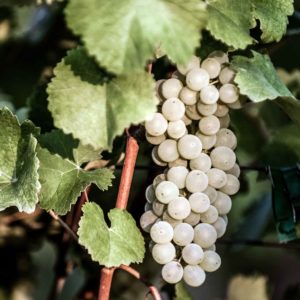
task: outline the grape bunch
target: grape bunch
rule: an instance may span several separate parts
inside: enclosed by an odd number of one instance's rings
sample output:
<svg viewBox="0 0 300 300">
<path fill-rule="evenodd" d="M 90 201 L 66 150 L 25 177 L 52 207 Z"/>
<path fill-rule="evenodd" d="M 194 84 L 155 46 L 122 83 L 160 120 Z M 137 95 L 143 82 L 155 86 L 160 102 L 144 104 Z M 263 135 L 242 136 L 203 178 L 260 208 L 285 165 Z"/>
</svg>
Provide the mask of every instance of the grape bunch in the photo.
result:
<svg viewBox="0 0 300 300">
<path fill-rule="evenodd" d="M 155 146 L 152 151 L 152 159 L 158 166 L 167 167 L 163 173 L 155 177 L 152 184 L 146 190 L 146 200 L 145 213 L 141 216 L 140 223 L 143 230 L 150 233 L 151 241 L 150 247 L 154 260 L 158 263 L 163 265 L 161 273 L 164 280 L 174 285 L 183 279 L 188 285 L 195 287 L 199 286 L 205 281 L 206 273 L 216 271 L 221 265 L 221 258 L 216 252 L 215 241 L 224 235 L 227 225 L 227 215 L 232 205 L 231 196 L 238 192 L 240 184 L 238 179 L 240 172 L 234 151 L 237 145 L 236 135 L 229 128 L 230 122 L 229 109 L 241 108 L 241 99 L 238 88 L 233 81 L 235 73 L 230 67 L 227 54 L 217 51 L 210 54 L 202 63 L 198 57 L 193 57 L 186 67 L 179 66 L 170 79 L 157 81 L 156 94 L 160 100 L 159 109 L 152 119 L 145 122 L 146 136 L 147 141 Z"/>
</svg>

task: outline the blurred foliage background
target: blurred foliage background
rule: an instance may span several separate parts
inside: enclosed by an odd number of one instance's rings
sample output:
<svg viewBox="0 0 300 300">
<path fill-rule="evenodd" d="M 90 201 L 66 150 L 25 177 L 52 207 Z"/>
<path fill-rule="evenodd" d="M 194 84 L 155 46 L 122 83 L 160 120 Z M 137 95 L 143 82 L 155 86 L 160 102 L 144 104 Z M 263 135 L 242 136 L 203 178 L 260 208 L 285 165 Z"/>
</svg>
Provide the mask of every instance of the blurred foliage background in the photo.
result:
<svg viewBox="0 0 300 300">
<path fill-rule="evenodd" d="M 233 111 L 231 115 L 233 127 L 237 134 L 239 141 L 237 152 L 242 171 L 242 187 L 240 192 L 234 199 L 233 208 L 229 216 L 229 226 L 227 235 L 216 245 L 222 257 L 222 267 L 218 272 L 208 275 L 208 279 L 200 289 L 190 289 L 193 299 L 218 300 L 263 300 L 267 299 L 282 300 L 300 300 L 300 246 L 297 229 L 297 207 L 289 211 L 292 215 L 293 234 L 280 235 L 280 216 L 273 214 L 274 208 L 272 201 L 274 194 L 283 189 L 279 176 L 286 173 L 284 167 L 292 167 L 297 183 L 294 191 L 299 193 L 299 170 L 297 166 L 300 156 L 299 127 L 290 124 L 287 118 L 275 104 L 268 101 L 258 104 L 248 104 L 241 110 Z M 92 263 L 84 249 L 77 245 L 47 213 L 38 210 L 30 216 L 18 213 L 13 209 L 0 213 L 0 300 L 51 299 L 63 300 L 80 299 L 96 299 L 99 280 L 98 264 Z M 7 106 L 16 113 L 20 121 L 29 118 L 45 133 L 53 128 L 52 118 L 47 109 L 47 95 L 45 89 L 47 83 L 51 77 L 53 68 L 67 52 L 77 44 L 78 40 L 66 27 L 63 14 L 64 3 L 35 6 L 0 6 L 0 106 Z M 280 43 L 270 45 L 266 48 L 281 77 L 299 100 L 300 94 L 300 1 L 296 0 L 295 5 L 296 13 L 290 17 L 287 34 Z M 141 132 L 141 150 L 139 156 L 128 208 L 137 221 L 143 211 L 145 203 L 144 191 L 154 177 L 163 171 L 151 163 L 151 147 L 144 142 Z M 113 282 L 112 299 L 144 299 L 147 290 L 141 283 L 122 271 L 117 271 Z M 144 264 L 135 266 L 143 275 L 163 289 L 164 299 L 172 299 L 174 292 L 169 286 L 163 287 L 159 277 L 159 266 L 147 255 Z M 107 211 L 113 207 L 116 197 L 121 165 L 116 164 L 114 187 L 107 192 L 100 193 L 92 188 L 90 198 L 99 203 Z M 172 68 L 167 60 L 163 58 L 154 63 L 153 70 L 157 79 L 166 77 Z M 121 137 L 115 140 L 114 152 L 104 154 L 104 159 L 116 162 L 124 149 L 125 139 Z M 285 240 L 293 240 L 286 244 L 278 244 Z M 270 178 L 270 171 L 273 179 L 273 187 Z M 288 197 L 288 192 L 281 197 Z"/>
</svg>

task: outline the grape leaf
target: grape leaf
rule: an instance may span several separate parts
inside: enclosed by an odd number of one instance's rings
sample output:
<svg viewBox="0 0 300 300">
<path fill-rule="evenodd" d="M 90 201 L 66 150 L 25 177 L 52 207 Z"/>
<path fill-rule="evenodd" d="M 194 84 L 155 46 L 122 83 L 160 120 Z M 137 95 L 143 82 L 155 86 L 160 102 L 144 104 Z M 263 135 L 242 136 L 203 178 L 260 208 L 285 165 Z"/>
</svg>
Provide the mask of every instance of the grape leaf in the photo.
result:
<svg viewBox="0 0 300 300">
<path fill-rule="evenodd" d="M 91 161 L 101 159 L 100 152 L 101 151 L 95 150 L 90 146 L 87 146 L 80 144 L 79 140 L 75 139 L 69 134 L 65 134 L 60 130 L 54 130 L 45 134 L 38 136 L 38 141 L 42 148 L 46 148 L 50 153 L 55 154 L 59 154 L 62 158 L 66 158 L 75 162 L 79 167 L 83 163 Z"/>
<path fill-rule="evenodd" d="M 95 57 L 99 63 L 116 74 L 130 72 L 143 69 L 147 60 L 154 57 L 155 49 L 159 47 L 173 60 L 181 64 L 185 64 L 190 58 L 199 44 L 201 29 L 204 28 L 206 21 L 205 6 L 203 2 L 198 0 L 188 0 L 184 1 L 178 0 L 132 0 L 124 1 L 112 0 L 108 2 L 104 0 L 86 0 L 83 5 L 82 0 L 71 0 L 65 10 L 67 23 L 74 33 L 80 35 L 87 48 L 89 53 Z M 98 20 L 92 23 L 91 20 Z"/>
<path fill-rule="evenodd" d="M 269 57 L 254 51 L 252 51 L 253 57 L 249 58 L 244 56 L 234 56 L 231 63 L 233 67 L 237 72 L 234 81 L 238 84 L 241 94 L 245 95 L 255 102 L 260 102 L 268 99 L 272 100 L 276 99 L 276 103 L 286 112 L 293 121 L 299 123 L 300 121 L 300 103 L 282 82 L 277 74 L 275 69 Z"/>
<path fill-rule="evenodd" d="M 207 28 L 215 38 L 220 40 L 230 46 L 236 49 L 244 49 L 255 41 L 250 35 L 250 29 L 256 27 L 256 20 L 259 20 L 260 31 L 262 31 L 261 40 L 266 43 L 274 41 L 279 41 L 285 33 L 288 21 L 287 17 L 293 13 L 293 0 L 267 0 L 263 1 L 259 0 L 246 0 L 242 1 L 238 0 L 208 0 L 208 21 Z"/>
<path fill-rule="evenodd" d="M 251 9 L 251 5 L 249 0 L 208 0 L 208 8 L 207 6 L 208 14 L 208 19 L 207 28 L 210 32 L 216 39 L 220 40 L 226 44 L 235 48 L 239 48 L 244 49 L 247 45 L 252 44 L 254 40 L 249 35 L 249 30 L 252 26 L 250 15 Z"/>
<path fill-rule="evenodd" d="M 294 10 L 293 5 L 293 0 L 263 0 L 265 1 L 257 0 L 251 0 L 253 7 L 253 19 L 259 19 L 260 23 L 260 28 L 262 32 L 261 38 L 263 42 L 268 43 L 275 41 L 279 41 L 285 33 L 288 22 L 288 16 L 292 14 Z"/>
<path fill-rule="evenodd" d="M 91 171 L 86 171 L 82 169 L 78 165 L 71 161 L 63 158 L 56 154 L 52 154 L 47 150 L 39 147 L 38 152 L 38 156 L 40 163 L 39 173 L 41 185 L 42 185 L 40 195 L 40 204 L 43 209 L 49 210 L 53 210 L 58 214 L 63 215 L 67 213 L 75 202 L 82 191 L 93 182 L 100 190 L 106 190 L 111 185 L 111 181 L 113 177 L 112 171 L 106 168 L 99 169 Z"/>
<path fill-rule="evenodd" d="M 39 163 L 36 154 L 36 149 L 37 141 L 34 136 L 38 132 L 31 122 L 27 121 L 20 125 L 16 117 L 7 109 L 4 108 L 0 110 L 0 195 L 0 210 L 3 210 L 8 207 L 12 206 L 16 206 L 19 211 L 23 211 L 29 213 L 33 212 L 38 201 L 38 193 L 40 189 L 38 174 Z"/>
<path fill-rule="evenodd" d="M 192 300 L 192 297 L 188 291 L 183 283 L 184 282 L 180 282 L 175 285 L 175 296 L 174 300 Z"/>
<path fill-rule="evenodd" d="M 118 266 L 122 264 L 138 263 L 142 262 L 144 256 L 145 250 L 143 237 L 137 227 L 134 219 L 127 211 L 115 208 L 108 213 L 108 217 L 111 223 L 111 227 L 108 227 L 105 221 L 102 209 L 95 203 L 86 203 L 83 208 L 83 215 L 80 221 L 78 231 L 80 244 L 87 248 L 93 260 L 98 262 L 102 265 L 109 267 Z"/>
<path fill-rule="evenodd" d="M 113 140 L 118 135 L 122 133 L 124 129 L 134 123 L 136 124 L 150 118 L 156 110 L 157 99 L 154 94 L 154 82 L 152 76 L 144 72 L 140 73 L 133 73 L 126 75 L 122 75 L 103 85 L 95 85 L 83 80 L 74 74 L 70 64 L 75 65 L 86 55 L 83 51 L 77 49 L 69 52 L 68 56 L 72 58 L 72 63 L 69 58 L 67 65 L 64 60 L 56 66 L 54 73 L 56 75 L 48 87 L 49 100 L 49 109 L 52 113 L 56 127 L 60 128 L 66 133 L 72 133 L 74 137 L 79 139 L 83 145 L 90 145 L 95 149 L 111 149 Z"/>
</svg>

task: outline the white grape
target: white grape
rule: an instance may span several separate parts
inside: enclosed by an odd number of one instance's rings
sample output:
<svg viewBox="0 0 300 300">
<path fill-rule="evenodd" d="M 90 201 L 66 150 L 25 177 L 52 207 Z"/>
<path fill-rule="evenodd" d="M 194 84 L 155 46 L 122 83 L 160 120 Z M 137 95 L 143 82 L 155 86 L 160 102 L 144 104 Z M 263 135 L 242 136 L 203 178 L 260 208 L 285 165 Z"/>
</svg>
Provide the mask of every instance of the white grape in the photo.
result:
<svg viewBox="0 0 300 300">
<path fill-rule="evenodd" d="M 152 210 L 152 204 L 151 204 L 148 202 L 146 202 L 144 208 L 145 213 L 147 211 Z"/>
<path fill-rule="evenodd" d="M 150 230 L 153 224 L 157 221 L 158 217 L 150 210 L 148 210 L 141 215 L 140 220 L 140 225 L 142 229 L 146 232 L 150 232 Z"/>
<path fill-rule="evenodd" d="M 166 264 L 170 262 L 174 259 L 176 255 L 176 251 L 174 245 L 171 243 L 167 243 L 163 244 L 155 244 L 151 252 L 152 252 L 152 256 L 157 263 L 162 264 Z"/>
<path fill-rule="evenodd" d="M 197 104 L 197 108 L 199 112 L 200 114 L 201 112 L 201 115 L 205 116 L 209 116 L 214 114 L 217 108 L 217 104 L 216 103 L 212 104 L 203 104 L 203 103 L 199 101 Z"/>
<path fill-rule="evenodd" d="M 224 171 L 229 170 L 235 165 L 236 161 L 236 156 L 232 149 L 229 148 L 224 146 L 219 146 L 212 150 L 210 156 L 213 168 L 214 167 L 220 169 Z"/>
<path fill-rule="evenodd" d="M 208 184 L 208 178 L 206 174 L 202 171 L 198 170 L 193 170 L 187 175 L 186 180 L 186 188 L 189 192 L 193 193 L 197 192 L 201 192 L 205 190 L 207 188 Z"/>
<path fill-rule="evenodd" d="M 178 197 L 179 195 L 179 190 L 177 186 L 173 182 L 169 181 L 164 181 L 160 183 L 156 186 L 155 193 L 156 197 L 161 203 L 166 204 L 167 204 L 172 200 Z"/>
<path fill-rule="evenodd" d="M 162 143 L 166 138 L 166 135 L 164 134 L 157 136 L 152 136 L 148 134 L 150 133 L 146 132 L 146 135 L 145 135 L 148 142 L 153 145 L 158 145 Z"/>
<path fill-rule="evenodd" d="M 218 195 L 216 200 L 213 204 L 213 206 L 215 206 L 219 213 L 219 215 L 224 215 L 228 214 L 231 209 L 232 205 L 232 202 L 230 197 L 224 193 L 218 191 Z"/>
<path fill-rule="evenodd" d="M 202 222 L 205 223 L 212 224 L 217 221 L 218 217 L 219 216 L 218 211 L 214 206 L 210 205 L 208 209 L 203 213 L 200 216 Z"/>
<path fill-rule="evenodd" d="M 223 85 L 222 85 L 219 91 L 220 99 L 222 102 L 227 103 L 233 103 L 238 100 L 239 94 L 238 88 L 233 84 L 227 83 Z"/>
<path fill-rule="evenodd" d="M 199 156 L 202 150 L 202 144 L 200 140 L 197 136 L 189 134 L 184 136 L 178 141 L 178 151 L 181 156 L 186 159 L 191 159 L 195 158 Z"/>
<path fill-rule="evenodd" d="M 174 78 L 179 80 L 183 83 L 185 83 L 185 76 L 178 71 L 174 71 L 171 76 L 171 78 Z"/>
<path fill-rule="evenodd" d="M 152 226 L 150 232 L 151 239 L 156 243 L 160 244 L 169 243 L 173 238 L 173 229 L 171 225 L 167 222 L 163 221 L 159 221 Z"/>
<path fill-rule="evenodd" d="M 173 239 L 174 243 L 175 243 L 180 246 L 185 246 L 189 244 L 193 241 L 194 235 L 194 230 L 192 226 L 190 224 L 186 223 L 180 223 L 174 227 L 174 234 Z"/>
<path fill-rule="evenodd" d="M 164 98 L 162 94 L 162 84 L 166 81 L 165 79 L 161 79 L 161 80 L 156 81 L 155 89 L 156 95 L 159 101 L 159 102 L 163 102 L 164 100 Z"/>
<path fill-rule="evenodd" d="M 167 211 L 166 210 L 163 214 L 162 219 L 167 222 L 174 228 L 179 224 L 182 223 L 182 220 L 177 220 L 173 218 L 169 215 Z"/>
<path fill-rule="evenodd" d="M 204 193 L 208 196 L 211 204 L 214 203 L 217 198 L 217 193 L 216 189 L 212 188 L 214 187 L 209 186 L 202 192 Z"/>
<path fill-rule="evenodd" d="M 191 105 L 196 104 L 198 97 L 198 92 L 192 90 L 187 87 L 183 87 L 181 91 L 180 92 L 179 97 L 181 101 L 187 105 Z"/>
<path fill-rule="evenodd" d="M 203 153 L 199 153 L 201 154 L 197 157 L 191 160 L 190 161 L 190 168 L 193 170 L 199 170 L 205 172 L 207 172 L 211 167 L 211 161 L 210 157 L 207 154 Z"/>
<path fill-rule="evenodd" d="M 227 215 L 223 215 L 219 217 L 223 218 L 224 222 L 225 221 L 227 227 L 228 223 L 228 219 Z"/>
<path fill-rule="evenodd" d="M 214 51 L 207 56 L 215 59 L 221 64 L 228 63 L 229 61 L 228 55 L 222 51 L 219 50 L 215 51 Z"/>
<path fill-rule="evenodd" d="M 185 283 L 193 287 L 197 287 L 201 286 L 204 282 L 206 277 L 206 275 L 202 268 L 198 266 L 194 265 L 188 265 L 184 267 L 183 280 L 184 278 Z"/>
<path fill-rule="evenodd" d="M 241 109 L 243 104 L 240 100 L 239 98 L 238 100 L 232 103 L 228 104 L 227 104 L 229 108 L 236 110 L 240 109 L 240 107 Z"/>
<path fill-rule="evenodd" d="M 212 224 L 216 230 L 217 234 L 218 239 L 219 238 L 222 237 L 225 233 L 227 225 L 225 221 L 222 217 L 218 217 L 216 221 Z"/>
<path fill-rule="evenodd" d="M 209 247 L 205 248 L 202 249 L 205 251 L 216 251 L 216 245 L 214 244 Z"/>
<path fill-rule="evenodd" d="M 155 195 L 155 190 L 158 184 L 162 182 L 162 181 L 166 181 L 167 179 L 166 180 L 166 175 L 164 174 L 161 174 L 157 175 L 153 180 L 153 184 L 152 182 L 153 188 L 154 200 L 156 196 Z"/>
<path fill-rule="evenodd" d="M 211 116 L 207 116 L 203 118 L 199 121 L 199 126 L 200 132 L 206 135 L 214 135 L 219 131 L 220 127 L 220 122 L 218 118 L 216 116 L 212 115 Z"/>
<path fill-rule="evenodd" d="M 195 56 L 192 56 L 191 60 L 184 66 L 180 65 L 177 65 L 177 68 L 181 74 L 186 75 L 187 72 L 194 68 L 199 68 L 200 66 L 200 58 Z"/>
<path fill-rule="evenodd" d="M 232 82 L 235 76 L 235 74 L 234 70 L 233 70 L 229 67 L 224 67 L 221 71 L 219 77 L 220 82 L 223 84 L 224 84 Z"/>
<path fill-rule="evenodd" d="M 182 101 L 181 102 L 178 98 L 172 97 L 174 98 L 170 98 L 165 101 L 162 106 L 162 113 L 165 118 L 169 121 L 176 121 L 182 119 L 185 113 L 185 106 Z"/>
<path fill-rule="evenodd" d="M 178 220 L 182 220 L 186 218 L 190 213 L 191 212 L 191 208 L 189 202 L 186 198 L 182 197 L 178 197 L 169 202 L 167 210 L 168 210 L 168 214 L 173 218 Z"/>
<path fill-rule="evenodd" d="M 189 200 L 191 208 L 193 212 L 202 214 L 208 210 L 210 206 L 210 202 L 209 198 L 206 194 L 199 192 L 197 192 L 190 195 L 188 200 Z"/>
<path fill-rule="evenodd" d="M 176 166 L 178 167 L 173 167 L 168 170 L 167 175 L 168 180 L 176 184 L 179 189 L 183 189 L 185 187 L 185 183 L 186 177 L 187 176 L 189 172 L 187 168 L 182 166 Z"/>
<path fill-rule="evenodd" d="M 182 257 L 184 261 L 188 264 L 193 265 L 197 265 L 203 260 L 204 254 L 203 250 L 202 249 L 199 245 L 194 243 L 189 243 L 191 244 L 187 244 L 182 250 Z"/>
<path fill-rule="evenodd" d="M 150 134 L 152 136 L 158 136 L 162 135 L 166 132 L 168 125 L 168 123 L 164 116 L 160 113 L 156 113 L 152 116 L 154 117 L 150 120 L 145 122 L 145 128 L 149 135 Z"/>
<path fill-rule="evenodd" d="M 188 118 L 192 120 L 199 120 L 201 119 L 201 115 L 199 114 L 196 104 L 192 105 L 187 105 L 186 107 L 186 111 L 185 113 Z"/>
<path fill-rule="evenodd" d="M 221 265 L 221 259 L 219 255 L 215 252 L 210 250 L 204 252 L 204 257 L 200 265 L 203 269 L 204 271 L 209 272 L 213 272 L 217 270 Z"/>
<path fill-rule="evenodd" d="M 219 76 L 221 69 L 221 65 L 219 61 L 214 58 L 208 58 L 204 60 L 201 65 L 201 68 L 205 69 L 208 73 L 211 79 L 213 79 Z"/>
<path fill-rule="evenodd" d="M 180 158 L 178 158 L 178 159 L 172 162 L 169 162 L 168 164 L 169 168 L 176 167 L 176 166 L 180 166 L 187 167 L 188 163 L 187 160 Z"/>
<path fill-rule="evenodd" d="M 197 137 L 199 137 L 202 143 L 202 146 L 204 150 L 209 150 L 215 145 L 216 141 L 216 135 L 205 135 L 197 131 L 196 134 Z"/>
<path fill-rule="evenodd" d="M 183 276 L 183 269 L 180 263 L 179 263 L 175 261 L 171 261 L 163 266 L 162 271 L 161 270 L 162 277 L 167 283 L 174 284 L 178 283 L 182 278 Z"/>
<path fill-rule="evenodd" d="M 206 173 L 208 178 L 208 182 L 210 186 L 216 189 L 218 189 L 222 187 L 226 184 L 227 180 L 227 178 L 226 173 L 222 170 L 216 168 L 212 168 Z"/>
<path fill-rule="evenodd" d="M 161 166 L 165 166 L 168 164 L 165 161 L 161 160 L 160 156 L 159 158 L 158 150 L 158 146 L 156 146 L 152 149 L 151 156 L 153 161 L 156 165 Z"/>
<path fill-rule="evenodd" d="M 237 139 L 234 133 L 229 129 L 225 128 L 221 128 L 217 134 L 217 140 L 215 146 L 215 147 L 224 146 L 229 147 L 227 148 L 235 149 L 235 148 L 237 144 Z"/>
<path fill-rule="evenodd" d="M 201 68 L 193 68 L 187 73 L 186 78 L 186 83 L 189 88 L 195 91 L 200 91 L 201 89 L 209 84 L 209 75 L 207 71 Z"/>
<path fill-rule="evenodd" d="M 240 186 L 240 182 L 239 182 L 238 178 L 233 175 L 229 174 L 227 174 L 227 183 L 219 190 L 222 192 L 228 195 L 232 195 L 236 194 L 239 190 Z"/>
<path fill-rule="evenodd" d="M 154 200 L 152 204 L 152 210 L 156 216 L 161 217 L 162 216 L 165 209 L 165 205 L 157 200 Z"/>
<path fill-rule="evenodd" d="M 166 80 L 162 83 L 161 92 L 162 94 L 166 99 L 174 97 L 178 97 L 179 93 L 182 88 L 183 85 L 181 81 L 175 78 L 171 78 L 171 79 Z"/>
<path fill-rule="evenodd" d="M 220 117 L 219 116 L 220 128 L 228 128 L 230 123 L 230 118 L 229 114 L 224 115 L 226 116 Z"/>
<path fill-rule="evenodd" d="M 205 223 L 199 223 L 194 229 L 194 242 L 203 248 L 207 248 L 214 244 L 217 238 L 217 233 L 215 229 L 212 225 Z"/>
<path fill-rule="evenodd" d="M 214 104 L 218 101 L 219 97 L 219 92 L 217 88 L 213 85 L 209 85 L 201 89 L 200 93 L 200 97 L 201 101 L 205 104 Z"/>
<path fill-rule="evenodd" d="M 194 213 L 192 210 L 188 217 L 186 217 L 183 221 L 186 223 L 190 224 L 192 226 L 196 226 L 200 221 L 200 214 Z"/>
<path fill-rule="evenodd" d="M 221 117 L 223 117 L 228 114 L 229 110 L 228 106 L 226 104 L 218 103 L 217 104 L 217 109 L 215 113 L 214 112 L 215 116 L 216 116 L 220 118 Z"/>
<path fill-rule="evenodd" d="M 192 120 L 185 114 L 182 119 L 182 120 L 186 126 L 191 125 L 192 124 Z"/>
<path fill-rule="evenodd" d="M 177 142 L 173 140 L 169 139 L 168 139 L 164 141 L 158 146 L 158 155 L 161 160 L 165 162 L 170 162 L 174 161 L 179 158 L 179 154 L 177 148 Z"/>
<path fill-rule="evenodd" d="M 232 175 L 238 178 L 240 175 L 240 168 L 238 164 L 236 163 L 231 169 L 227 171 L 227 173 Z"/>
<path fill-rule="evenodd" d="M 170 137 L 174 139 L 178 139 L 185 135 L 186 129 L 186 127 L 183 121 L 182 120 L 178 120 L 176 121 L 170 121 L 168 125 L 167 132 Z"/>
<path fill-rule="evenodd" d="M 145 195 L 147 202 L 151 203 L 156 199 L 154 186 L 152 185 L 150 185 L 146 188 Z"/>
</svg>

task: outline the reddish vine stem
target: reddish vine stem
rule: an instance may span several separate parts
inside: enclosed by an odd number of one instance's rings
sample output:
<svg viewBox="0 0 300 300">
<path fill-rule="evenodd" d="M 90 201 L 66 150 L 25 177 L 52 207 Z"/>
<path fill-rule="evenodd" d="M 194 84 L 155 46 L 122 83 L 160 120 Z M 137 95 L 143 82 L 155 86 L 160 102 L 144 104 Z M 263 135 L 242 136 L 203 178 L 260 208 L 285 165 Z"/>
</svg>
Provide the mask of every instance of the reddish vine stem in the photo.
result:
<svg viewBox="0 0 300 300">
<path fill-rule="evenodd" d="M 122 171 L 118 194 L 116 204 L 116 208 L 122 209 L 126 209 L 131 185 L 137 157 L 139 147 L 136 139 L 128 135 L 126 149 L 124 165 Z M 99 289 L 98 300 L 109 300 L 109 297 L 112 279 L 115 268 L 102 268 L 101 273 L 100 285 Z"/>
<path fill-rule="evenodd" d="M 81 195 L 79 202 L 78 202 L 75 210 L 73 219 L 72 224 L 72 231 L 77 232 L 78 226 L 79 221 L 81 216 L 82 211 L 82 207 L 87 200 L 88 202 L 88 193 L 90 192 L 91 186 L 88 186 L 83 192 Z"/>
</svg>

